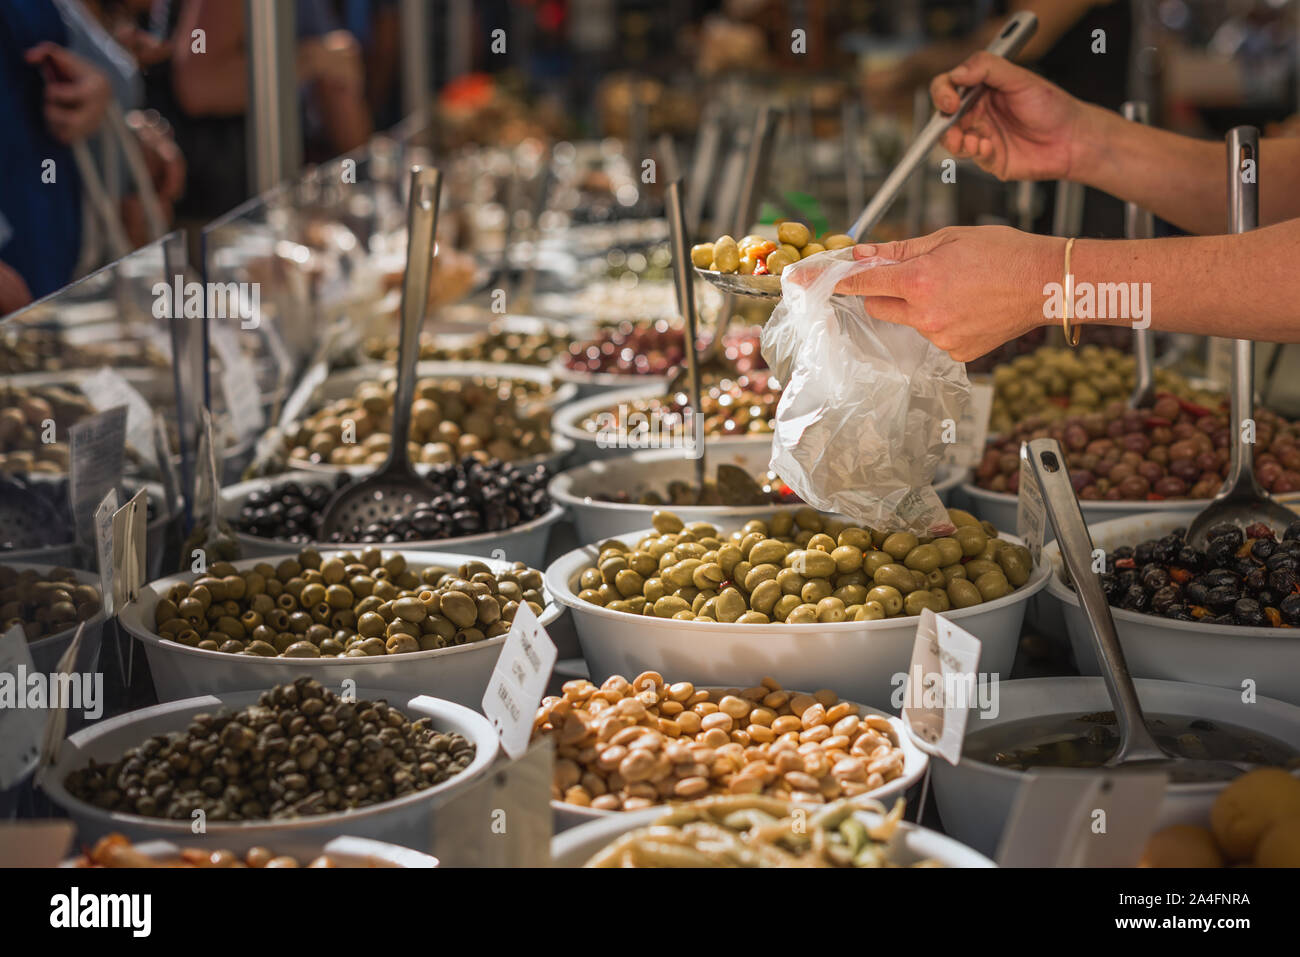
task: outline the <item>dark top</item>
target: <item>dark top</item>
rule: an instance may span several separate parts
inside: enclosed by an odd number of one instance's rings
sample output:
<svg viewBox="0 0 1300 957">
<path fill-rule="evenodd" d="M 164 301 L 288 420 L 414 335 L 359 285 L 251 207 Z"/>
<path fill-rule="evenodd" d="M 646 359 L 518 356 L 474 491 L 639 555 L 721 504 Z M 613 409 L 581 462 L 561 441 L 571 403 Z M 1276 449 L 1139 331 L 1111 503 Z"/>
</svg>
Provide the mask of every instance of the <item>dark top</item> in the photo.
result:
<svg viewBox="0 0 1300 957">
<path fill-rule="evenodd" d="M 38 70 L 24 62 L 25 51 L 45 40 L 64 46 L 68 41 L 65 26 L 50 0 L 4 0 L 0 5 L 0 210 L 13 232 L 0 251 L 0 259 L 22 276 L 34 298 L 46 295 L 71 282 L 79 253 L 81 232 L 80 182 L 71 149 L 58 143 L 46 130 L 43 114 L 44 85 Z M 42 182 L 42 165 L 47 158 L 54 161 L 54 183 Z"/>
</svg>

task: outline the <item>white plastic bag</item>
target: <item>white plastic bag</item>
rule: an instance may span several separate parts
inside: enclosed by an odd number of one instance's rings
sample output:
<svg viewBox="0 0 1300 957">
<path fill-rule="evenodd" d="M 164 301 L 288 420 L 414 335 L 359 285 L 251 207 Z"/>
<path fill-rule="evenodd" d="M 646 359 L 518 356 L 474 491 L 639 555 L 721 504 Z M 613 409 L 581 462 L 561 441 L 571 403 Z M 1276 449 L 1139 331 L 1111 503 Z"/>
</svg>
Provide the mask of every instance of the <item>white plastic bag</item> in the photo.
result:
<svg viewBox="0 0 1300 957">
<path fill-rule="evenodd" d="M 861 297 L 832 294 L 837 282 L 889 260 L 854 260 L 852 247 L 817 255 L 786 268 L 781 275 L 783 297 L 762 331 L 761 352 L 784 390 L 777 409 L 770 467 L 806 502 L 820 510 L 838 512 L 878 530 L 908 530 L 920 536 L 943 534 L 951 530 L 950 520 L 931 484 L 945 447 L 968 403 L 970 386 L 963 366 L 909 327 L 877 320 L 866 314 Z"/>
</svg>

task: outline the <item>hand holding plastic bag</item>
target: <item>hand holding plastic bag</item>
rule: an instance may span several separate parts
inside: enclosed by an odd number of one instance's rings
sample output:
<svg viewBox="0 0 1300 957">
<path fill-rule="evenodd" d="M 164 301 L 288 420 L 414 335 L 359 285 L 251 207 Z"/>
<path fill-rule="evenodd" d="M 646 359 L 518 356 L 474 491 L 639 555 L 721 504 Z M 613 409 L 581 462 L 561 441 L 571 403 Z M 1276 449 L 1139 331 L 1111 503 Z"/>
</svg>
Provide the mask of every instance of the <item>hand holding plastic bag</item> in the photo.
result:
<svg viewBox="0 0 1300 957">
<path fill-rule="evenodd" d="M 944 451 L 944 430 L 960 420 L 970 396 L 966 369 L 911 328 L 877 320 L 865 313 L 862 297 L 833 294 L 838 282 L 888 260 L 854 260 L 852 247 L 818 255 L 787 267 L 781 275 L 783 298 L 762 330 L 761 352 L 784 390 L 777 409 L 770 467 L 806 502 L 820 510 L 838 512 L 879 530 L 907 530 L 922 536 L 950 532 L 950 520 L 931 483 Z"/>
</svg>

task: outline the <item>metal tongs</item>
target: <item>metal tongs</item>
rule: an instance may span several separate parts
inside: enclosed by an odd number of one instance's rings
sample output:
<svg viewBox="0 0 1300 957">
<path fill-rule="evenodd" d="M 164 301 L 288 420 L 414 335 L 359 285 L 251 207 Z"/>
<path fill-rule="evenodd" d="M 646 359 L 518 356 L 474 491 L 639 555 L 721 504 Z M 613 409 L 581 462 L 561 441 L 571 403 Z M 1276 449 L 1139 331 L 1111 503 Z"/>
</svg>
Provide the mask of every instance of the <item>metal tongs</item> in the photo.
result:
<svg viewBox="0 0 1300 957">
<path fill-rule="evenodd" d="M 983 83 L 962 90 L 958 108 L 950 115 L 936 110 L 848 231 L 855 241 L 862 242 L 886 214 L 911 176 L 923 162 L 948 129 L 958 122 L 984 93 L 986 88 Z M 726 293 L 764 299 L 781 298 L 780 276 L 754 276 L 735 273 L 722 273 L 697 267 L 696 272 Z M 986 49 L 989 53 L 1007 58 L 1016 56 L 1036 31 L 1038 22 L 1034 13 L 1023 11 L 1013 16 Z"/>
</svg>

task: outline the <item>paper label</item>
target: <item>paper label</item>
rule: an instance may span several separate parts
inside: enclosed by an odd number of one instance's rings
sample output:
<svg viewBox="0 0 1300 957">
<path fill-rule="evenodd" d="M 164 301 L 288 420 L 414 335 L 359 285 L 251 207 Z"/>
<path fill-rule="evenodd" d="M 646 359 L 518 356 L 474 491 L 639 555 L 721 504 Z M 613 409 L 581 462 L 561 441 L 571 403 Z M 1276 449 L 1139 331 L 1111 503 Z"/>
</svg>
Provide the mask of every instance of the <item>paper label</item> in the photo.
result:
<svg viewBox="0 0 1300 957">
<path fill-rule="evenodd" d="M 981 650 L 980 640 L 946 618 L 927 608 L 920 615 L 905 687 L 902 714 L 905 727 L 917 747 L 954 765 L 960 761 L 970 709 L 978 703 L 978 668 Z"/>
<path fill-rule="evenodd" d="M 954 441 L 946 446 L 943 462 L 959 468 L 968 468 L 976 466 L 983 456 L 987 437 L 994 396 L 994 387 L 987 383 L 973 383 L 970 389 L 970 399 L 960 420 L 956 423 Z"/>
<path fill-rule="evenodd" d="M 474 782 L 434 805 L 430 819 L 430 850 L 444 867 L 544 867 L 550 864 L 550 842 L 553 831 L 553 817 L 550 803 L 554 756 L 553 742 L 547 738 L 538 741 L 517 760 L 499 760 Z"/>
<path fill-rule="evenodd" d="M 997 860 L 1003 867 L 1135 867 L 1148 839 L 1159 817 L 1168 782 L 1166 774 L 1127 771 L 1113 774 L 1042 771 L 1025 775 L 1000 843 Z"/>
<path fill-rule="evenodd" d="M 0 698 L 0 791 L 15 785 L 39 758 L 45 720 L 43 712 L 38 709 L 17 706 L 17 702 Z M 16 624 L 0 637 L 0 681 L 13 681 L 13 695 L 25 694 L 25 689 L 19 687 L 19 675 L 34 673 L 35 669 L 26 637 L 22 628 Z"/>
<path fill-rule="evenodd" d="M 1017 534 L 1031 553 L 1034 566 L 1039 564 L 1045 536 L 1046 512 L 1040 489 L 1031 467 L 1027 452 L 1027 446 L 1022 445 L 1020 456 L 1020 466 L 1016 524 Z"/>
<path fill-rule="evenodd" d="M 68 855 L 73 842 L 75 831 L 74 822 L 67 820 L 15 820 L 0 822 L 0 860 L 6 868 L 53 868 L 59 866 Z"/>
<path fill-rule="evenodd" d="M 39 763 L 36 774 L 36 781 L 39 785 L 57 761 L 62 744 L 66 734 L 68 701 L 65 697 L 49 700 L 43 728 Z M 83 621 L 77 628 L 73 638 L 56 665 L 56 674 L 74 674 L 87 626 Z"/>
<path fill-rule="evenodd" d="M 112 522 L 113 573 L 113 608 L 120 610 L 137 597 L 146 575 L 146 536 L 147 490 L 142 488 L 136 495 L 114 514 Z"/>
<path fill-rule="evenodd" d="M 126 440 L 134 451 L 151 464 L 158 466 L 152 427 L 153 410 L 148 401 L 122 375 L 112 368 L 105 366 L 88 378 L 81 386 L 83 392 L 98 411 L 102 412 L 124 405 L 127 411 L 126 426 Z"/>
<path fill-rule="evenodd" d="M 558 655 L 557 648 L 526 603 L 521 602 L 483 698 L 483 712 L 494 724 L 500 737 L 502 747 L 511 757 L 518 758 L 527 751 L 535 718 Z"/>
<path fill-rule="evenodd" d="M 111 617 L 114 613 L 113 595 L 114 567 L 114 557 L 113 518 L 119 507 L 117 489 L 110 489 L 95 511 L 94 524 L 97 560 L 101 586 L 101 602 L 107 616 Z"/>
<path fill-rule="evenodd" d="M 119 406 L 79 422 L 70 428 L 70 466 L 69 493 L 79 542 L 92 542 L 94 511 L 109 490 L 120 486 L 123 470 L 127 415 L 127 407 Z"/>
<path fill-rule="evenodd" d="M 318 362 L 311 365 L 304 375 L 302 380 L 283 406 L 280 418 L 281 427 L 298 421 L 304 413 L 316 390 L 327 378 L 328 368 L 325 362 Z"/>
<path fill-rule="evenodd" d="M 258 433 L 264 428 L 265 422 L 261 405 L 261 396 L 249 359 L 243 355 L 230 325 L 216 321 L 210 328 L 212 345 L 222 363 L 221 382 L 234 433 L 241 438 Z"/>
</svg>

